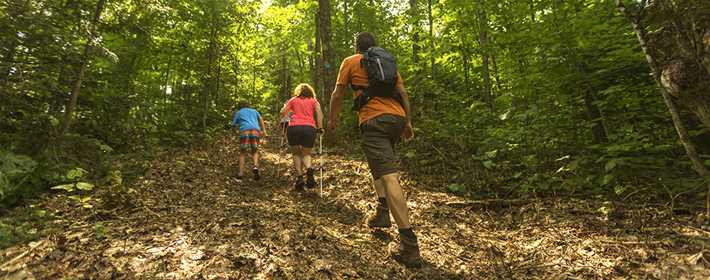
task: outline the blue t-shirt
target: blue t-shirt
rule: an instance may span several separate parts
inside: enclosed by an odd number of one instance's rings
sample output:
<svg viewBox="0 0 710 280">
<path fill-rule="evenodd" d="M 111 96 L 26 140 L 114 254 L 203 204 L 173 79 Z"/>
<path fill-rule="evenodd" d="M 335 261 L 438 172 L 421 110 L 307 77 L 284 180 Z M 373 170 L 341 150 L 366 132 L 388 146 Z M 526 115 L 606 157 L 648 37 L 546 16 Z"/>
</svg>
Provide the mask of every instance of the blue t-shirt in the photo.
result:
<svg viewBox="0 0 710 280">
<path fill-rule="evenodd" d="M 250 108 L 244 108 L 234 113 L 232 121 L 232 126 L 239 125 L 240 131 L 255 129 L 260 131 L 259 121 L 260 113 L 254 109 Z"/>
</svg>

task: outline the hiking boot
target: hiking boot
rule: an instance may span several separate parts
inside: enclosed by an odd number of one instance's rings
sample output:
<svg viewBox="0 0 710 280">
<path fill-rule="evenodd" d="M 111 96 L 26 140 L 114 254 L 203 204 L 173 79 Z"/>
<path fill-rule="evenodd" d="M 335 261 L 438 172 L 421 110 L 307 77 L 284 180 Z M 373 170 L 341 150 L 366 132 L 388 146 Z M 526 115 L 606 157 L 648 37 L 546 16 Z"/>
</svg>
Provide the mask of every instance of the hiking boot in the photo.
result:
<svg viewBox="0 0 710 280">
<path fill-rule="evenodd" d="M 423 260 L 420 254 L 418 243 L 415 239 L 411 239 L 404 236 L 400 234 L 400 242 L 398 247 L 391 248 L 390 253 L 391 257 L 398 262 L 404 265 L 408 268 L 421 268 L 423 264 Z"/>
<path fill-rule="evenodd" d="M 257 168 L 254 168 L 252 171 L 254 175 L 254 179 L 255 181 L 259 181 L 260 180 L 260 176 L 259 171 Z"/>
<path fill-rule="evenodd" d="M 305 183 L 302 175 L 300 176 L 298 176 L 295 183 L 295 190 L 298 192 L 302 192 L 304 191 L 304 187 Z"/>
<path fill-rule="evenodd" d="M 383 207 L 379 205 L 378 204 L 375 215 L 371 216 L 368 220 L 367 223 L 370 228 L 387 228 L 391 227 L 391 222 L 388 208 Z"/>
<path fill-rule="evenodd" d="M 308 168 L 306 173 L 307 177 L 306 182 L 306 187 L 309 188 L 313 188 L 316 186 L 316 182 L 314 177 L 314 173 L 315 173 L 313 168 Z"/>
</svg>

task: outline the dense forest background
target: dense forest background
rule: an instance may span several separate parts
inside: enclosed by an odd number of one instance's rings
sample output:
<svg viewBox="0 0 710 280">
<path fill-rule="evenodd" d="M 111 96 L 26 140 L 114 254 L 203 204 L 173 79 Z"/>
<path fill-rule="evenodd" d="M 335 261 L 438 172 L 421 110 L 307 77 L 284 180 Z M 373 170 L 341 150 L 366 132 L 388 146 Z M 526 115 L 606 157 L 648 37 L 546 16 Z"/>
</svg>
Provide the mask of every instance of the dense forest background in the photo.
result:
<svg viewBox="0 0 710 280">
<path fill-rule="evenodd" d="M 183 147 L 215 136 L 227 123 L 238 99 L 248 99 L 274 123 L 277 119 L 276 113 L 298 82 L 315 84 L 321 104 L 327 104 L 340 61 L 353 53 L 353 35 L 361 30 L 373 32 L 381 45 L 396 55 L 406 86 L 413 96 L 415 141 L 401 148 L 404 166 L 429 185 L 463 195 L 504 198 L 558 195 L 597 195 L 620 200 L 704 203 L 710 159 L 710 1 L 697 0 L 606 1 L 602 0 L 392 0 L 291 1 L 217 0 L 195 1 L 171 0 L 68 0 L 58 1 L 1 0 L 0 9 L 0 203 L 5 210 L 55 186 L 79 182 L 83 188 L 114 187 L 141 174 L 141 160 L 176 147 Z M 353 112 L 343 122 L 353 124 L 338 137 L 357 137 Z"/>
</svg>

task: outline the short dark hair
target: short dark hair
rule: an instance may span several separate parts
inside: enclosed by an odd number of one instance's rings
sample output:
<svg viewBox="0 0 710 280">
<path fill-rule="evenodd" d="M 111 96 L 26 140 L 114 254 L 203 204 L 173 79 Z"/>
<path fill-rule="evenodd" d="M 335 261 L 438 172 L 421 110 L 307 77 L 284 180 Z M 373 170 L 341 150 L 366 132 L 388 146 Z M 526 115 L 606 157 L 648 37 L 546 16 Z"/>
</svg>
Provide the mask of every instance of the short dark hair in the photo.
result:
<svg viewBox="0 0 710 280">
<path fill-rule="evenodd" d="M 245 108 L 250 107 L 250 104 L 248 100 L 242 100 L 238 101 L 238 109 L 242 109 Z"/>
<path fill-rule="evenodd" d="M 360 52 L 366 52 L 368 49 L 377 45 L 374 35 L 369 32 L 359 32 L 355 37 L 355 46 L 357 51 Z"/>
</svg>

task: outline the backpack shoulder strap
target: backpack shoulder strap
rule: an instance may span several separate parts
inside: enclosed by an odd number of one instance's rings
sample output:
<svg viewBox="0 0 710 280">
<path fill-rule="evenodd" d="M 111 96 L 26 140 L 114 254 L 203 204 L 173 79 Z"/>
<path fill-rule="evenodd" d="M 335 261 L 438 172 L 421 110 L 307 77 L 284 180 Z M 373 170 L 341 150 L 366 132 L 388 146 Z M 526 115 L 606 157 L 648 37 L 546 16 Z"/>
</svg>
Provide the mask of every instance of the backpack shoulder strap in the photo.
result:
<svg viewBox="0 0 710 280">
<path fill-rule="evenodd" d="M 362 57 L 360 61 L 360 67 L 362 68 L 366 68 L 367 66 L 367 62 L 369 58 L 368 52 L 369 50 L 363 53 L 362 52 Z"/>
</svg>

